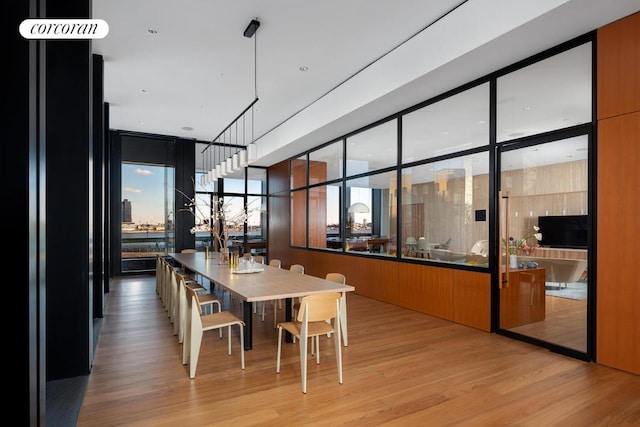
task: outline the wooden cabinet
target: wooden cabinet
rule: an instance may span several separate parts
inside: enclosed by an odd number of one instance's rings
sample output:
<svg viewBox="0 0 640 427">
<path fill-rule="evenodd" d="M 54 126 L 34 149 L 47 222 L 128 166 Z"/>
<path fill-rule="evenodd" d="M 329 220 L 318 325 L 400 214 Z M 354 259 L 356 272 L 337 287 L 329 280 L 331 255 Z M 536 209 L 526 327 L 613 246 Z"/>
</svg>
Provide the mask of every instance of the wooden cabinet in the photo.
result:
<svg viewBox="0 0 640 427">
<path fill-rule="evenodd" d="M 506 329 L 522 325 L 541 321 L 545 319 L 545 269 L 528 269 L 526 270 L 518 270 L 509 272 L 509 283 L 500 290 L 500 327 Z"/>
</svg>

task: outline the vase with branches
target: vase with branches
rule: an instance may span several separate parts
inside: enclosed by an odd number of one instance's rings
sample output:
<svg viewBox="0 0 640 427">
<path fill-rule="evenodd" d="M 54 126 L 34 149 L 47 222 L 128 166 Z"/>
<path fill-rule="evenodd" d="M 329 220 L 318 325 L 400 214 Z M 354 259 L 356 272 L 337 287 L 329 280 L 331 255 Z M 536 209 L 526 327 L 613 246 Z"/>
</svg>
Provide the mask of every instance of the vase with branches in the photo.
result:
<svg viewBox="0 0 640 427">
<path fill-rule="evenodd" d="M 193 234 L 200 232 L 206 232 L 210 233 L 214 244 L 214 249 L 221 254 L 220 261 L 224 263 L 228 262 L 229 258 L 229 247 L 230 229 L 237 228 L 247 221 L 248 216 L 246 206 L 241 209 L 238 213 L 231 214 L 231 206 L 225 202 L 223 197 L 216 198 L 212 207 L 204 200 L 199 204 L 195 197 L 192 198 L 180 190 L 175 190 L 188 200 L 179 211 L 183 211 L 191 213 L 194 216 L 196 224 L 189 230 Z"/>
</svg>

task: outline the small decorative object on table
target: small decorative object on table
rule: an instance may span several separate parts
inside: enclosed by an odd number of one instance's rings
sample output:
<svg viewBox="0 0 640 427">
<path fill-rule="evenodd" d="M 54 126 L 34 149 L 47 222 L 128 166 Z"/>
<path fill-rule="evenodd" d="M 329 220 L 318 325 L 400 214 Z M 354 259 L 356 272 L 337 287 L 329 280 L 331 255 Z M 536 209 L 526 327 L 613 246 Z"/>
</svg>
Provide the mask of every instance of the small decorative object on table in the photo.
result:
<svg viewBox="0 0 640 427">
<path fill-rule="evenodd" d="M 524 268 L 519 266 L 517 256 L 519 253 L 527 256 L 532 255 L 539 246 L 538 242 L 542 240 L 542 234 L 539 227 L 534 225 L 533 227 L 533 231 L 518 240 L 510 236 L 508 241 L 502 241 L 507 250 L 509 255 L 510 268 Z"/>
</svg>

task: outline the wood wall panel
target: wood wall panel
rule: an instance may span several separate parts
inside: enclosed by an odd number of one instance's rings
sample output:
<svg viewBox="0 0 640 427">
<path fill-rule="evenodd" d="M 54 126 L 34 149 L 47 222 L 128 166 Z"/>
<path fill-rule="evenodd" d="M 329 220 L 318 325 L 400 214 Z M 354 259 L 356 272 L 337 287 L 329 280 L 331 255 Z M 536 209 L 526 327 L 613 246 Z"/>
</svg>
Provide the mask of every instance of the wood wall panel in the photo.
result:
<svg viewBox="0 0 640 427">
<path fill-rule="evenodd" d="M 598 141 L 597 254 L 596 362 L 640 375 L 640 284 L 637 279 L 638 239 L 640 228 L 638 219 L 640 186 L 637 171 L 640 160 L 640 12 L 606 26 L 598 30 Z"/>
<path fill-rule="evenodd" d="M 428 314 L 449 320 L 453 320 L 453 270 L 449 269 L 429 266 L 425 266 L 414 264 L 404 264 L 399 269 L 398 278 L 399 288 L 398 301 L 399 305 L 408 308 Z"/>
<path fill-rule="evenodd" d="M 603 364 L 640 374 L 640 283 L 637 278 L 638 242 L 640 234 L 639 208 L 640 180 L 634 172 L 640 163 L 640 112 L 600 121 L 599 126 L 598 175 L 599 186 L 598 201 L 597 302 L 597 361 Z"/>
<path fill-rule="evenodd" d="M 640 110 L 640 43 L 640 11 L 623 19 L 600 28 L 597 35 L 597 67 L 598 79 L 597 92 L 598 100 L 597 115 L 599 120 L 634 111 Z"/>
<path fill-rule="evenodd" d="M 453 274 L 453 321 L 477 328 L 488 332 L 491 328 L 491 275 L 487 274 L 461 270 L 455 270 Z"/>
</svg>

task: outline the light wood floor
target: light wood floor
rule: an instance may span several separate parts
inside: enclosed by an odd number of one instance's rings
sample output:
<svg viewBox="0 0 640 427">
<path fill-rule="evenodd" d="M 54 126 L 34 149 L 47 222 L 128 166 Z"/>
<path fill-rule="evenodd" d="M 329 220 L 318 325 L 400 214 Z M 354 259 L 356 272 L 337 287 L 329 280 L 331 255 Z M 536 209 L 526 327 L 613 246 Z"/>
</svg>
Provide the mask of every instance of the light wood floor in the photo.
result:
<svg viewBox="0 0 640 427">
<path fill-rule="evenodd" d="M 196 379 L 189 379 L 187 368 L 181 364 L 181 350 L 155 289 L 155 278 L 135 277 L 112 282 L 93 366 L 80 413 L 78 426 L 118 426 L 299 425 L 503 426 L 600 426 L 640 426 L 640 377 L 603 366 L 571 359 L 525 343 L 456 324 L 352 294 L 348 295 L 349 347 L 343 348 L 344 384 L 338 385 L 332 341 L 321 340 L 321 365 L 309 359 L 307 395 L 301 392 L 299 357 L 296 344 L 285 344 L 281 373 L 275 373 L 277 341 L 271 317 L 255 322 L 254 348 L 246 353 L 246 370 L 240 369 L 238 336 L 234 336 L 232 356 L 226 355 L 226 339 L 220 340 L 216 331 L 205 334 Z M 241 303 L 231 308 L 240 315 Z M 230 308 L 227 294 L 224 308 Z"/>
</svg>

